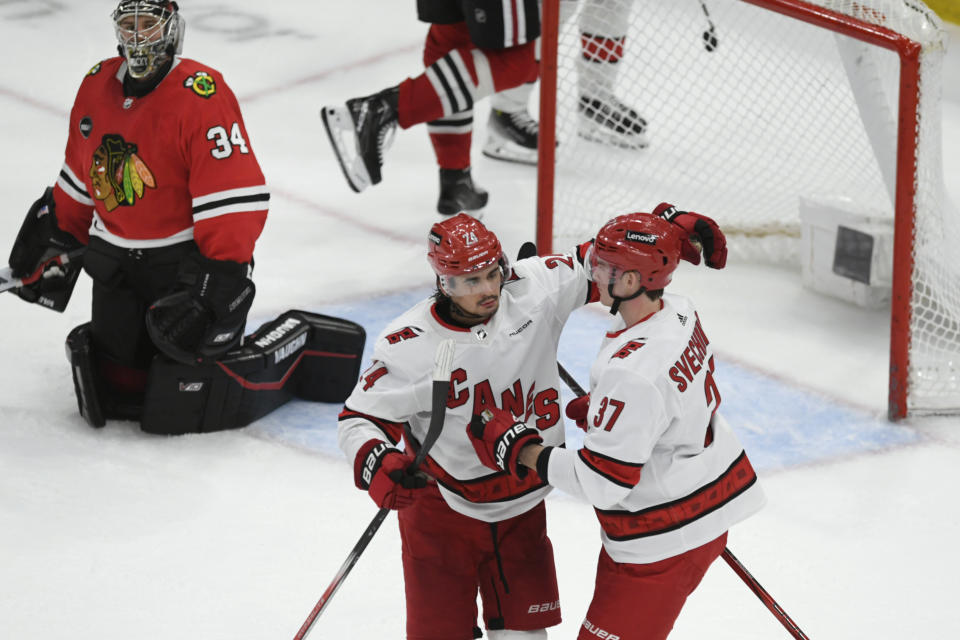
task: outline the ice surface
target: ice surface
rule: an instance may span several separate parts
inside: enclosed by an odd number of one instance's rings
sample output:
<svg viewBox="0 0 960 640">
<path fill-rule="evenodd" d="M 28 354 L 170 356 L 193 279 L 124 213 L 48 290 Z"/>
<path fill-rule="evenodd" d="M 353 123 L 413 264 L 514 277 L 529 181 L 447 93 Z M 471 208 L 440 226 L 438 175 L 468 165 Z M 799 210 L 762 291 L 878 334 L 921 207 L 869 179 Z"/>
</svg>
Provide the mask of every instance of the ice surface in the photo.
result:
<svg viewBox="0 0 960 640">
<path fill-rule="evenodd" d="M 336 406 L 294 402 L 243 431 L 169 438 L 152 437 L 123 422 L 92 431 L 78 416 L 62 342 L 69 329 L 89 317 L 89 281 L 83 277 L 69 309 L 61 316 L 0 295 L 0 638 L 66 639 L 291 638 L 376 510 L 369 498 L 353 488 L 351 470 L 335 445 Z M 758 468 L 770 502 L 760 514 L 731 530 L 730 547 L 811 638 L 948 638 L 960 636 L 955 607 L 960 516 L 953 490 L 960 485 L 960 425 L 952 419 L 885 422 L 888 314 L 854 308 L 804 290 L 795 271 L 734 265 L 720 272 L 683 266 L 671 286 L 697 300 L 704 326 L 716 349 L 724 409 Z M 185 53 L 221 70 L 241 101 L 250 139 L 272 188 L 271 215 L 257 248 L 257 298 L 249 319 L 251 328 L 291 307 L 345 316 L 365 324 L 371 339 L 389 319 L 429 292 L 431 277 L 424 256 L 425 233 L 434 219 L 437 178 L 425 130 L 401 131 L 384 167 L 384 183 L 358 196 L 349 190 L 328 147 L 318 114 L 321 105 L 385 87 L 418 70 L 424 26 L 414 21 L 412 4 L 367 0 L 339 3 L 182 1 L 188 24 Z M 9 247 L 28 206 L 60 170 L 68 114 L 78 82 L 94 63 L 114 53 L 110 2 L 0 1 L 0 140 L 0 183 L 7 211 L 0 219 L 0 235 Z M 313 638 L 403 638 L 403 592 L 396 525 L 391 515 L 317 625 Z M 775 619 L 727 567 L 718 562 L 681 614 L 672 638 L 787 638 Z M 591 596 L 600 535 L 589 507 L 557 493 L 548 498 L 549 527 L 557 555 L 565 622 L 550 637 L 574 638 Z M 496 163 L 475 152 L 474 175 L 492 194 L 485 218 L 512 254 L 533 235 L 534 168 Z M 951 50 L 944 72 L 944 150 L 948 192 L 960 203 L 960 30 L 951 27 Z M 607 318 L 600 309 L 577 311 L 560 346 L 562 362 L 583 382 Z M 485 104 L 477 109 L 477 140 L 484 136 Z M 580 432 L 568 426 L 572 446 Z"/>
</svg>

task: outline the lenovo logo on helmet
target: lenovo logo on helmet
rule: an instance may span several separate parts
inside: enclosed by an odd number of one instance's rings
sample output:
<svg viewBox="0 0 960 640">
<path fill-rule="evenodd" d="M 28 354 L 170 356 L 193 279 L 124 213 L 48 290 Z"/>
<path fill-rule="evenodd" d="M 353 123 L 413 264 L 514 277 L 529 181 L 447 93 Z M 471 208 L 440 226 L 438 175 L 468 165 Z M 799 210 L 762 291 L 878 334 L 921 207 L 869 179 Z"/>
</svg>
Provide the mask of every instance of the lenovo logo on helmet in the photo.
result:
<svg viewBox="0 0 960 640">
<path fill-rule="evenodd" d="M 634 242 L 637 242 L 649 245 L 655 245 L 657 238 L 656 234 L 638 232 L 627 230 L 626 233 L 626 240 Z"/>
</svg>

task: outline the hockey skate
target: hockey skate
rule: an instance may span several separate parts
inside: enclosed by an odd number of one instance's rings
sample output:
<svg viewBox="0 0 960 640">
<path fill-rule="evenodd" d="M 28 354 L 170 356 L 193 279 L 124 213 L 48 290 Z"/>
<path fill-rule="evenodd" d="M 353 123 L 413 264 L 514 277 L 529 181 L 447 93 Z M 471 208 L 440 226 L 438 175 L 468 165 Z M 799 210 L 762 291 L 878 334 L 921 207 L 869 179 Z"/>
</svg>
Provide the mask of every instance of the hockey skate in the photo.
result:
<svg viewBox="0 0 960 640">
<path fill-rule="evenodd" d="M 381 181 L 381 169 L 384 153 L 392 143 L 397 124 L 397 111 L 398 89 L 393 87 L 370 96 L 348 100 L 344 106 L 324 107 L 321 112 L 322 119 L 332 146 L 349 185 L 356 192 L 361 192 L 368 187 Z"/>
<path fill-rule="evenodd" d="M 538 122 L 531 117 L 526 109 L 517 112 L 509 113 L 492 108 L 488 122 L 488 136 L 482 152 L 485 156 L 496 159 L 531 165 L 536 165 L 538 160 Z"/>
<path fill-rule="evenodd" d="M 444 215 L 452 215 L 462 212 L 473 214 L 478 210 L 483 208 L 487 204 L 488 198 L 488 192 L 474 184 L 469 167 L 461 170 L 451 169 L 440 169 L 440 194 L 437 206 L 438 212 Z"/>
<path fill-rule="evenodd" d="M 581 95 L 578 106 L 578 135 L 585 139 L 630 149 L 640 149 L 648 146 L 649 140 L 646 134 L 647 122 L 634 110 L 613 97 L 606 101 Z"/>
</svg>

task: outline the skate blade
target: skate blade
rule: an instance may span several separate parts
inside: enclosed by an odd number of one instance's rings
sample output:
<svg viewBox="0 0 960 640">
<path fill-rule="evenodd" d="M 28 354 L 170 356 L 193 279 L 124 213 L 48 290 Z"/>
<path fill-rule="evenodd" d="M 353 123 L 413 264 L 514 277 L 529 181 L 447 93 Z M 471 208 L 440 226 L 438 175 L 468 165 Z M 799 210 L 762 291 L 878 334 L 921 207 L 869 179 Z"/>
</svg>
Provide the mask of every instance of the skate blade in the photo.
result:
<svg viewBox="0 0 960 640">
<path fill-rule="evenodd" d="M 330 142 L 345 177 L 352 190 L 359 193 L 369 187 L 372 183 L 370 175 L 357 150 L 357 139 L 353 121 L 346 107 L 324 107 L 321 111 L 321 117 Z"/>
<path fill-rule="evenodd" d="M 635 135 L 618 133 L 601 126 L 590 123 L 581 123 L 578 129 L 578 136 L 583 139 L 590 141 L 631 150 L 637 150 L 646 148 L 649 144 L 649 139 L 645 134 Z"/>
<path fill-rule="evenodd" d="M 498 160 L 534 166 L 538 164 L 538 153 L 536 149 L 529 149 L 509 140 L 496 139 L 491 136 L 488 139 L 482 150 L 483 155 L 490 158 Z"/>
</svg>

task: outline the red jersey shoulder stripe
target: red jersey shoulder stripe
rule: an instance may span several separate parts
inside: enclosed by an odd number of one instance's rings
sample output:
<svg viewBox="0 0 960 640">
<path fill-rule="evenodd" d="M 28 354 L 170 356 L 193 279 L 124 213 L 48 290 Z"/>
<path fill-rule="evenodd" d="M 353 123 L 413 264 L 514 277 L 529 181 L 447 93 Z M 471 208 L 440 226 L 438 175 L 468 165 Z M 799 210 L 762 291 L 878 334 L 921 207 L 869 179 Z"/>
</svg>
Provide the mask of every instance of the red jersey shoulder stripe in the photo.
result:
<svg viewBox="0 0 960 640">
<path fill-rule="evenodd" d="M 616 485 L 628 488 L 636 486 L 640 479 L 643 465 L 639 463 L 629 463 L 582 448 L 578 453 L 580 460 L 593 471 Z"/>
</svg>

